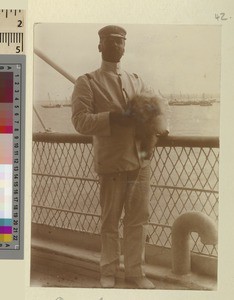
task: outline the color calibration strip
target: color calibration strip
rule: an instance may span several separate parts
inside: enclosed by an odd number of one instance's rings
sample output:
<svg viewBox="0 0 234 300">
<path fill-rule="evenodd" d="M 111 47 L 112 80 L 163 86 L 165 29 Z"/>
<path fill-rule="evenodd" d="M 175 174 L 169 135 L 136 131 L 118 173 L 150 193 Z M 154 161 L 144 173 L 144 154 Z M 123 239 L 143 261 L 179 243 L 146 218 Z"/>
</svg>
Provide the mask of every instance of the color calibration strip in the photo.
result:
<svg viewBox="0 0 234 300">
<path fill-rule="evenodd" d="M 25 55 L 0 55 L 0 258 L 23 258 L 23 214 L 24 210 L 23 195 L 23 167 L 24 165 L 22 148 L 24 144 L 24 113 L 25 91 Z"/>
</svg>

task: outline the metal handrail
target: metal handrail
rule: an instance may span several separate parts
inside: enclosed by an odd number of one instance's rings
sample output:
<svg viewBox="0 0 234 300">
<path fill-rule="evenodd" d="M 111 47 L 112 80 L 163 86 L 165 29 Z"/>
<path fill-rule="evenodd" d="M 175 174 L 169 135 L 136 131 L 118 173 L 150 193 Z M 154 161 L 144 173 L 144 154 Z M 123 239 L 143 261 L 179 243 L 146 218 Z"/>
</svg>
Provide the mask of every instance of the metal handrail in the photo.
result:
<svg viewBox="0 0 234 300">
<path fill-rule="evenodd" d="M 160 138 L 156 146 L 157 147 L 200 147 L 219 148 L 219 137 L 201 136 L 178 136 L 168 135 L 170 136 Z M 59 133 L 55 132 L 49 133 L 44 133 L 38 132 L 33 134 L 33 140 L 36 142 L 64 143 L 75 143 L 92 144 L 92 136 L 82 135 L 74 133 Z"/>
<path fill-rule="evenodd" d="M 159 142 L 157 143 L 156 147 L 204 147 L 219 148 L 219 137 L 193 136 L 172 136 L 168 135 L 170 136 L 160 138 Z M 92 144 L 92 136 L 87 136 L 78 134 L 56 133 L 33 133 L 33 140 L 36 142 L 40 142 L 63 143 L 77 143 Z"/>
</svg>

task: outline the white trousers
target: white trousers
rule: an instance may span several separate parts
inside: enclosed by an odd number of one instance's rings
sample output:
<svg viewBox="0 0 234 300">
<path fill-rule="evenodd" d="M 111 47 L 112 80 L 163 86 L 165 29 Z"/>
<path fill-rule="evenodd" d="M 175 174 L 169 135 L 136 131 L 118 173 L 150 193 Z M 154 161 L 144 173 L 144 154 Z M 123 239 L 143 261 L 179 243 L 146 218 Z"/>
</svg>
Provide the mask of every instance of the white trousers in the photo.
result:
<svg viewBox="0 0 234 300">
<path fill-rule="evenodd" d="M 100 266 L 102 275 L 114 275 L 117 271 L 119 264 L 120 251 L 119 230 L 119 221 L 124 207 L 123 234 L 123 248 L 125 272 L 125 277 L 140 277 L 144 275 L 143 267 L 144 259 L 144 254 L 146 235 L 146 226 L 148 222 L 149 214 L 149 199 L 150 177 L 150 166 L 132 171 L 100 175 L 100 194 L 101 216 L 102 225 L 101 230 L 101 239 L 102 245 Z"/>
</svg>

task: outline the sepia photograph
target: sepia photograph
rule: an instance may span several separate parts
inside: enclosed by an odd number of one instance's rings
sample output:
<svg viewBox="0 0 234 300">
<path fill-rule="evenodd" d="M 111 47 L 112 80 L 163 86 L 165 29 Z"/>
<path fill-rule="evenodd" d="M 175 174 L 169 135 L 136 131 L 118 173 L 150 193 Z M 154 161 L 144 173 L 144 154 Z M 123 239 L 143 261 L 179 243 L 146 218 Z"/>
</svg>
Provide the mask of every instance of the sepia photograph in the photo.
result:
<svg viewBox="0 0 234 300">
<path fill-rule="evenodd" d="M 122 24 L 109 23 L 35 23 L 34 27 L 32 148 L 31 231 L 30 287 L 43 287 L 126 289 L 217 291 L 218 280 L 219 162 L 220 115 L 221 47 L 221 27 L 216 25 Z"/>
</svg>

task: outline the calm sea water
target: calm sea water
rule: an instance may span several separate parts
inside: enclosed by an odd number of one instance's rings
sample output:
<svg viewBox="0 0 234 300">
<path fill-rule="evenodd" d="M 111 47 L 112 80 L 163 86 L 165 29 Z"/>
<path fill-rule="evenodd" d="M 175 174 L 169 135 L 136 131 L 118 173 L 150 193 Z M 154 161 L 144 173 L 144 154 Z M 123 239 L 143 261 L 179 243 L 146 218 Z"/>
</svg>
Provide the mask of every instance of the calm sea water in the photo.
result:
<svg viewBox="0 0 234 300">
<path fill-rule="evenodd" d="M 170 135 L 177 135 L 206 136 L 219 136 L 219 103 L 215 103 L 211 106 L 201 106 L 197 105 L 179 106 L 170 106 L 171 110 L 170 125 Z M 64 133 L 76 133 L 71 122 L 71 107 L 51 108 L 43 108 L 39 102 L 35 106 L 46 128 L 50 128 L 54 131 Z M 38 118 L 34 112 L 33 119 L 33 131 L 35 132 L 44 131 L 42 126 Z"/>
</svg>

